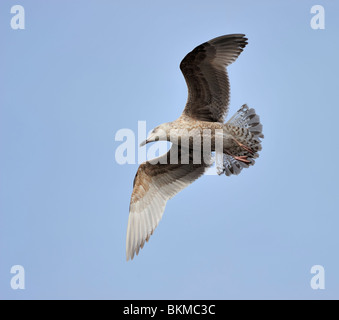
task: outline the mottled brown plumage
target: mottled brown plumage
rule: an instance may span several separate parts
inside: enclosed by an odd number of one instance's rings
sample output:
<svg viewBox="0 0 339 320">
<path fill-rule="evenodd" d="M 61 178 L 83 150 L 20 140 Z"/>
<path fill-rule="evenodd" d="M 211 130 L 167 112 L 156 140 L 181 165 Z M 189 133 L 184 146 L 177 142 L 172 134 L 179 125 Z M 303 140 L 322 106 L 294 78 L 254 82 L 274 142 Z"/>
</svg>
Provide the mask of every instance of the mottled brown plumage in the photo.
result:
<svg viewBox="0 0 339 320">
<path fill-rule="evenodd" d="M 234 34 L 215 38 L 197 47 L 182 60 L 180 67 L 188 87 L 188 97 L 185 109 L 180 117 L 175 121 L 163 124 L 153 130 L 150 136 L 143 144 L 159 140 L 172 141 L 172 147 L 166 154 L 141 164 L 134 179 L 131 199 L 126 242 L 126 254 L 127 260 L 132 259 L 150 238 L 162 217 L 167 201 L 194 181 L 203 175 L 205 171 L 212 163 L 212 152 L 217 151 L 218 139 L 222 144 L 221 148 L 222 162 L 217 164 L 218 174 L 224 173 L 228 175 L 240 173 L 242 169 L 254 164 L 254 159 L 258 157 L 258 153 L 261 149 L 262 127 L 258 116 L 253 109 L 249 109 L 245 104 L 238 111 L 225 125 L 224 120 L 228 110 L 229 98 L 229 82 L 226 67 L 235 61 L 248 42 L 243 34 Z M 204 150 L 205 144 L 210 146 L 209 150 Z"/>
<path fill-rule="evenodd" d="M 203 121 L 219 122 L 223 122 L 228 110 L 230 86 L 226 67 L 236 60 L 247 44 L 247 38 L 240 34 L 233 34 L 216 38 L 202 44 L 186 55 L 180 64 L 180 68 L 185 78 L 188 88 L 188 98 L 186 106 L 183 113 L 191 118 Z"/>
</svg>

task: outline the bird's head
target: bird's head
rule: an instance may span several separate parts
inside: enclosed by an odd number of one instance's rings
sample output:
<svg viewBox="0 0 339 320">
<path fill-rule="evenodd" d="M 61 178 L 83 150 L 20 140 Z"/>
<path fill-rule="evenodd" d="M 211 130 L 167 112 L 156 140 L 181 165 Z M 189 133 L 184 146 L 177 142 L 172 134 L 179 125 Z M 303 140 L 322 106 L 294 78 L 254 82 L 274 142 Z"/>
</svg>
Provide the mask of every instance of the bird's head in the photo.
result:
<svg viewBox="0 0 339 320">
<path fill-rule="evenodd" d="M 158 141 L 167 141 L 169 136 L 169 132 L 171 128 L 170 125 L 170 123 L 164 123 L 154 128 L 146 140 L 141 143 L 140 146 L 143 146 L 147 144 L 148 143 Z"/>
</svg>

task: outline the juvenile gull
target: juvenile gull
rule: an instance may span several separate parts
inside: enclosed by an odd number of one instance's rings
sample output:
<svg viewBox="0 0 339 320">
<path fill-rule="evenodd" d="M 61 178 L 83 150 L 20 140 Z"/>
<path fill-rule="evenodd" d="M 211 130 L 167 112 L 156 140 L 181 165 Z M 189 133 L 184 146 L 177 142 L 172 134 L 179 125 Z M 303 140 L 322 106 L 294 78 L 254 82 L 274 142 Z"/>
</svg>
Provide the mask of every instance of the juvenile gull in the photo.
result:
<svg viewBox="0 0 339 320">
<path fill-rule="evenodd" d="M 242 34 L 232 34 L 215 38 L 198 46 L 183 59 L 180 66 L 188 87 L 188 99 L 182 115 L 175 121 L 163 124 L 155 128 L 147 139 L 142 145 L 159 140 L 172 141 L 172 147 L 167 153 L 155 159 L 141 164 L 135 176 L 130 204 L 126 243 L 126 254 L 127 260 L 132 259 L 150 238 L 162 217 L 167 201 L 194 181 L 203 175 L 207 168 L 212 165 L 212 153 L 216 150 L 217 136 L 221 131 L 222 151 L 222 164 L 218 172 L 228 175 L 239 174 L 242 169 L 254 164 L 254 159 L 258 157 L 258 153 L 261 149 L 262 126 L 255 110 L 243 105 L 228 122 L 224 123 L 228 108 L 230 97 L 230 87 L 226 67 L 235 61 L 247 44 L 247 38 Z M 209 152 L 203 148 L 203 144 L 206 131 L 210 133 Z M 193 142 L 196 136 L 201 148 L 196 149 Z M 194 161 L 197 152 L 200 156 L 200 162 Z M 188 145 L 182 143 L 188 139 Z"/>
</svg>

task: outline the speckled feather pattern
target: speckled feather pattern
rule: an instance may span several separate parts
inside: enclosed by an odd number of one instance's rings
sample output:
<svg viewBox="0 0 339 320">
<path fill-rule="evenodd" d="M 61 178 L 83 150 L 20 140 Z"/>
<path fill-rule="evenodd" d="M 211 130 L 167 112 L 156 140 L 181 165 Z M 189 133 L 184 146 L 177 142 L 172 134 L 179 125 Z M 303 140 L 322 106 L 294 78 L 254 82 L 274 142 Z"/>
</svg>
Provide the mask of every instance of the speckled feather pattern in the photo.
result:
<svg viewBox="0 0 339 320">
<path fill-rule="evenodd" d="M 186 136 L 187 132 L 201 136 L 206 128 L 211 131 L 211 151 L 215 151 L 216 130 L 221 130 L 223 139 L 223 156 L 222 163 L 218 165 L 218 173 L 228 175 L 239 174 L 242 169 L 254 164 L 254 159 L 258 157 L 258 153 L 261 149 L 262 127 L 259 117 L 254 110 L 244 105 L 237 112 L 228 122 L 224 123 L 230 99 L 230 87 L 226 67 L 235 61 L 247 44 L 247 38 L 242 34 L 234 34 L 218 37 L 200 45 L 185 56 L 180 65 L 188 87 L 188 99 L 182 115 L 176 120 L 158 127 L 167 133 L 159 140 L 170 140 L 171 133 L 177 136 L 177 141 L 166 154 L 140 165 L 133 183 L 133 190 L 131 198 L 126 241 L 126 260 L 133 259 L 148 240 L 161 220 L 167 201 L 204 174 L 207 168 L 212 165 L 212 156 L 211 152 L 207 154 L 199 150 L 201 162 L 197 163 L 193 160 L 197 153 L 191 146 L 184 148 L 181 143 Z M 194 140 L 194 138 L 188 134 L 188 138 Z"/>
</svg>

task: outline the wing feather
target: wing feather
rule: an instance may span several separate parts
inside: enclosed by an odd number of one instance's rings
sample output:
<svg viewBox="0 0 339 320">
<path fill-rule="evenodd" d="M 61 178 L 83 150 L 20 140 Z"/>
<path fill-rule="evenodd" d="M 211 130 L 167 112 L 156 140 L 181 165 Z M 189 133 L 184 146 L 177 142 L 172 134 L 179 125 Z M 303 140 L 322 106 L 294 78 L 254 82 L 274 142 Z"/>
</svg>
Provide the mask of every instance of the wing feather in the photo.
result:
<svg viewBox="0 0 339 320">
<path fill-rule="evenodd" d="M 242 34 L 232 34 L 216 38 L 202 44 L 186 55 L 180 64 L 180 68 L 185 78 L 188 88 L 188 99 L 185 108 L 183 112 L 183 116 L 188 116 L 197 120 L 216 122 L 223 122 L 228 110 L 230 91 L 229 81 L 226 67 L 235 61 L 247 44 L 247 38 Z"/>
<path fill-rule="evenodd" d="M 180 164 L 181 155 L 181 151 L 176 148 L 171 148 L 169 152 L 158 158 L 159 162 L 155 164 L 154 160 L 141 164 L 134 180 L 134 186 L 131 198 L 126 240 L 126 256 L 127 260 L 134 258 L 135 254 L 138 255 L 139 251 L 150 238 L 162 217 L 167 201 L 202 175 L 212 162 L 204 162 L 201 164 L 193 164 L 193 158 L 190 153 L 190 160 L 188 164 Z M 176 152 L 179 160 L 177 164 L 169 164 L 172 152 Z M 165 156 L 167 160 L 167 164 L 163 164 Z"/>
</svg>

